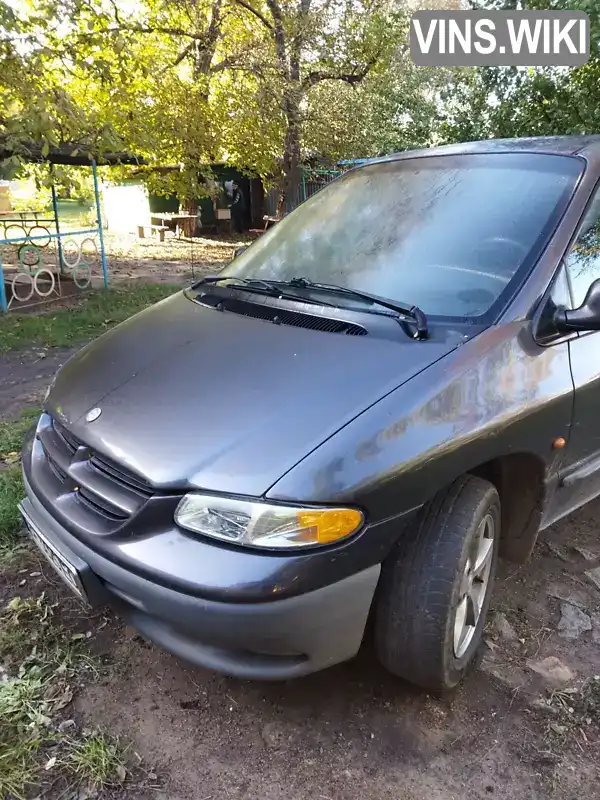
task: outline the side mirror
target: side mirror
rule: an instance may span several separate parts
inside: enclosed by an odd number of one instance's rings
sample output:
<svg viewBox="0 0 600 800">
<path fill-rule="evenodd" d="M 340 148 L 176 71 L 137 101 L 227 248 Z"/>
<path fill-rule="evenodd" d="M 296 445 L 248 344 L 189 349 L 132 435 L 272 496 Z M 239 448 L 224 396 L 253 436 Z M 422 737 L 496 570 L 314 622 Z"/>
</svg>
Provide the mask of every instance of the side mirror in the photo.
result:
<svg viewBox="0 0 600 800">
<path fill-rule="evenodd" d="M 234 259 L 241 255 L 244 251 L 248 249 L 248 247 L 247 246 L 243 246 L 236 249 L 235 248 L 234 255 Z"/>
<path fill-rule="evenodd" d="M 596 279 L 590 286 L 583 302 L 579 308 L 571 310 L 567 310 L 563 308 L 558 308 L 555 313 L 554 320 L 556 327 L 559 332 L 581 331 L 589 331 L 600 330 L 600 279 Z"/>
</svg>

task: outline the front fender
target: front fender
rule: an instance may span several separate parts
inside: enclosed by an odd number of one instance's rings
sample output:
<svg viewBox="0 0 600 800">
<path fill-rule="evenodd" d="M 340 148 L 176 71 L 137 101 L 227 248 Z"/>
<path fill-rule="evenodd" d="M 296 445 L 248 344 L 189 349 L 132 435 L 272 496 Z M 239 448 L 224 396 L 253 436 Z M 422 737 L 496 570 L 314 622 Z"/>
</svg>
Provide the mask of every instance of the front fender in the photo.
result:
<svg viewBox="0 0 600 800">
<path fill-rule="evenodd" d="M 546 475 L 556 469 L 563 451 L 552 450 L 555 437 L 567 437 L 571 423 L 573 390 L 567 342 L 543 348 L 534 341 L 527 320 L 491 327 L 376 403 L 302 460 L 267 491 L 268 498 L 298 502 L 355 503 L 366 509 L 373 523 L 426 503 L 437 491 L 465 473 L 501 456 L 518 453 L 534 454 L 544 462 Z"/>
</svg>

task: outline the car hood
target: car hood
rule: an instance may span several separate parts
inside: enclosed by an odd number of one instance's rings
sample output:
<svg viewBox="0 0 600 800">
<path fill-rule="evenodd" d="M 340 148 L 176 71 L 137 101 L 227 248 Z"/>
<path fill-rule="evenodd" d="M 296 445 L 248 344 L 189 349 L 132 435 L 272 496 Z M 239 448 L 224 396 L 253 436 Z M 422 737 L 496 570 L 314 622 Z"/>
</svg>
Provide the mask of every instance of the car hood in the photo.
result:
<svg viewBox="0 0 600 800">
<path fill-rule="evenodd" d="M 280 325 L 202 306 L 180 293 L 134 316 L 82 349 L 58 372 L 46 403 L 48 410 L 84 443 L 164 490 L 192 488 L 259 496 L 307 454 L 377 400 L 455 348 L 457 338 L 413 342 L 399 330 L 397 340 L 371 336 L 348 336 Z M 85 422 L 86 412 L 97 406 L 102 412 L 93 422 Z"/>
</svg>

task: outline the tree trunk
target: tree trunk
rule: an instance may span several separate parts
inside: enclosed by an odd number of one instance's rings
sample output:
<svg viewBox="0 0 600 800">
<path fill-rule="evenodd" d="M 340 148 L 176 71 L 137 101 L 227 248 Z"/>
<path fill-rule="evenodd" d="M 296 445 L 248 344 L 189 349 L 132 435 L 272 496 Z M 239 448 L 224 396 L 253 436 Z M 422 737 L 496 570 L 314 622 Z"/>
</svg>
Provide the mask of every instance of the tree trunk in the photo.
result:
<svg viewBox="0 0 600 800">
<path fill-rule="evenodd" d="M 190 200 L 184 199 L 180 201 L 179 209 L 179 213 L 194 215 L 194 219 L 187 219 L 179 221 L 179 226 L 181 230 L 186 238 L 191 238 L 195 236 L 197 224 L 198 201 L 196 199 Z"/>
<path fill-rule="evenodd" d="M 282 188 L 278 202 L 278 216 L 282 216 L 282 212 L 287 209 L 292 210 L 304 199 L 301 195 L 301 175 L 300 152 L 301 135 L 299 103 L 298 96 L 287 97 L 286 104 L 287 128 L 284 147 Z"/>
</svg>

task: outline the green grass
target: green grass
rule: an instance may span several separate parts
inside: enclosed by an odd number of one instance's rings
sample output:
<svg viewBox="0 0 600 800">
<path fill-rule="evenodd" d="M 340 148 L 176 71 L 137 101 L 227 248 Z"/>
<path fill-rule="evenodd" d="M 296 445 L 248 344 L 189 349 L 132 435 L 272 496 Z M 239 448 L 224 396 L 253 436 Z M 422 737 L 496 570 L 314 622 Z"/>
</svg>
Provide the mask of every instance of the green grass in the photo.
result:
<svg viewBox="0 0 600 800">
<path fill-rule="evenodd" d="M 24 497 L 24 490 L 20 465 L 16 465 L 6 469 L 0 470 L 0 564 L 10 561 L 20 545 L 19 532 L 23 526 L 22 520 L 18 508 L 18 502 Z"/>
<path fill-rule="evenodd" d="M 117 787 L 127 779 L 125 752 L 117 742 L 101 731 L 87 732 L 70 727 L 63 732 L 60 723 L 73 699 L 74 689 L 86 669 L 96 670 L 86 651 L 87 636 L 67 628 L 64 610 L 54 613 L 60 604 L 43 594 L 36 596 L 15 596 L 0 612 L 0 797 L 24 800 L 41 788 L 57 781 L 70 797 L 80 786 L 84 796 L 94 796 L 105 787 Z M 18 569 L 31 563 L 31 557 L 19 559 L 18 565 L 11 565 L 18 555 L 30 552 L 18 534 L 23 525 L 16 505 L 23 495 L 20 463 L 0 470 L 0 569 L 5 569 L 5 580 L 15 588 L 22 585 L 21 574 L 33 568 Z M 16 421 L 0 423 L 0 451 L 4 456 L 19 452 L 24 434 L 38 413 L 38 409 L 27 409 Z"/>
<path fill-rule="evenodd" d="M 23 675 L 0 683 L 0 797 L 6 798 L 10 797 L 23 798 L 28 787 L 35 783 L 36 766 L 41 749 L 52 741 L 46 725 L 40 723 L 39 714 L 35 711 L 42 705 L 47 681 L 39 671 L 31 670 Z"/>
<path fill-rule="evenodd" d="M 0 316 L 0 353 L 32 346 L 61 347 L 92 339 L 146 307 L 180 290 L 182 286 L 142 284 L 128 284 L 107 291 L 99 290 L 82 297 L 80 302 L 74 307 L 57 309 L 41 314 L 19 314 L 10 312 Z"/>
<path fill-rule="evenodd" d="M 0 685 L 0 797 L 24 798 L 28 788 L 36 784 L 38 771 L 45 759 L 44 751 L 56 742 L 51 726 L 52 715 L 58 703 L 53 698 L 64 695 L 59 688 L 69 674 L 68 663 L 61 667 L 62 660 L 54 632 L 49 625 L 54 607 L 42 595 L 36 598 L 15 597 L 0 614 L 0 656 L 9 669 Z"/>
<path fill-rule="evenodd" d="M 39 409 L 34 408 L 24 410 L 21 414 L 20 417 L 12 421 L 0 421 L 0 459 L 4 459 L 7 456 L 20 450 L 22 444 L 23 438 L 40 414 Z"/>
<path fill-rule="evenodd" d="M 59 224 L 62 230 L 75 229 L 87 227 L 86 223 L 91 213 L 95 212 L 95 207 L 93 203 L 81 203 L 76 200 L 70 200 L 62 199 L 58 201 L 58 210 Z M 53 217 L 53 211 L 50 207 L 50 216 Z"/>
<path fill-rule="evenodd" d="M 39 414 L 39 409 L 27 409 L 22 412 L 20 417 L 10 422 L 0 422 L 0 462 L 4 462 L 0 471 L 0 565 L 6 565 L 12 562 L 25 548 L 24 542 L 18 535 L 23 526 L 22 520 L 18 511 L 17 505 L 24 495 L 20 464 L 20 452 L 24 436 Z"/>
<path fill-rule="evenodd" d="M 107 786 L 113 786 L 122 783 L 126 775 L 124 751 L 116 740 L 100 731 L 81 739 L 72 742 L 66 763 L 68 768 L 83 782 L 94 791 Z"/>
<path fill-rule="evenodd" d="M 0 613 L 0 661 L 4 670 L 0 686 L 0 798 L 16 798 L 20 800 L 32 796 L 32 790 L 48 785 L 59 779 L 69 795 L 80 786 L 93 794 L 106 786 L 117 786 L 126 779 L 125 753 L 118 743 L 100 731 L 91 733 L 79 732 L 76 726 L 63 731 L 60 722 L 70 711 L 76 685 L 81 679 L 82 669 L 93 666 L 85 651 L 84 639 L 73 642 L 73 636 L 54 613 L 58 605 L 43 594 L 36 597 L 15 597 Z"/>
</svg>

